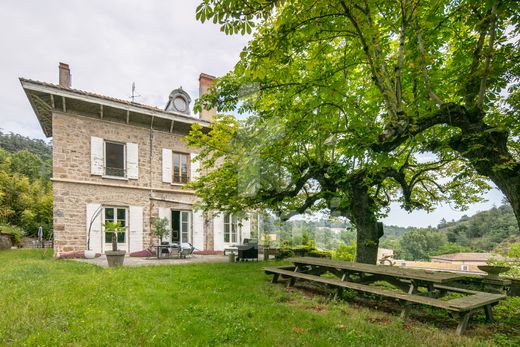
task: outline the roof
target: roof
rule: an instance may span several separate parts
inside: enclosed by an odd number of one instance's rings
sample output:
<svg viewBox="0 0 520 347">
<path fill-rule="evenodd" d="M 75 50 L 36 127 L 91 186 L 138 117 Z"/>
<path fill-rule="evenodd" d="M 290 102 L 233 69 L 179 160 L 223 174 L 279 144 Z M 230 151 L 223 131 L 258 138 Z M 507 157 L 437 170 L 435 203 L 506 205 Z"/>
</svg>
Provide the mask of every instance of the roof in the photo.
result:
<svg viewBox="0 0 520 347">
<path fill-rule="evenodd" d="M 495 258 L 499 257 L 499 256 L 491 254 L 492 253 L 452 253 L 454 254 L 449 254 L 434 256 L 429 257 L 433 260 L 433 259 L 437 260 L 456 261 L 486 261 L 491 258 Z"/>
<path fill-rule="evenodd" d="M 23 78 L 19 78 L 20 81 L 46 136 L 52 137 L 52 113 L 55 109 L 65 111 L 72 108 L 66 106 L 78 106 L 74 113 L 82 112 L 87 116 L 93 116 L 102 118 L 104 113 L 108 114 L 112 110 L 116 110 L 123 111 L 124 118 L 121 112 L 113 112 L 113 121 L 119 120 L 129 122 L 133 115 L 140 115 L 140 122 L 155 128 L 153 118 L 163 119 L 162 125 L 171 130 L 173 127 L 173 122 L 185 124 L 191 126 L 191 124 L 197 123 L 207 127 L 210 123 L 204 120 L 178 112 L 169 112 L 157 107 L 124 100 L 77 89 L 69 88 L 54 84 Z M 147 117 L 148 121 L 143 122 L 142 116 Z M 102 107 L 107 107 L 104 111 Z"/>
</svg>

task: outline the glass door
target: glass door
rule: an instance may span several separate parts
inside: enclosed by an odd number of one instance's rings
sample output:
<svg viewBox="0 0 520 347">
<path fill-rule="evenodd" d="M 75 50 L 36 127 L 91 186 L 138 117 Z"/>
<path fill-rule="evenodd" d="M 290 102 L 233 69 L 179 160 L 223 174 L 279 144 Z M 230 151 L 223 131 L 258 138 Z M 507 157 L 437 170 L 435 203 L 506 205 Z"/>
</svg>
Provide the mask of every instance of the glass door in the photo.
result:
<svg viewBox="0 0 520 347">
<path fill-rule="evenodd" d="M 189 238 L 190 232 L 189 233 L 190 227 L 190 219 L 191 211 L 180 211 L 172 210 L 172 242 L 178 243 L 185 242 L 190 242 Z"/>
<path fill-rule="evenodd" d="M 127 209 L 123 207 L 105 207 L 103 216 L 104 222 L 108 221 L 114 223 L 119 222 L 122 227 L 127 227 Z M 117 240 L 117 246 L 118 250 L 127 250 L 128 243 L 127 230 L 123 232 L 118 233 Z M 104 250 L 112 250 L 112 233 L 105 233 L 103 229 L 103 236 Z"/>
</svg>

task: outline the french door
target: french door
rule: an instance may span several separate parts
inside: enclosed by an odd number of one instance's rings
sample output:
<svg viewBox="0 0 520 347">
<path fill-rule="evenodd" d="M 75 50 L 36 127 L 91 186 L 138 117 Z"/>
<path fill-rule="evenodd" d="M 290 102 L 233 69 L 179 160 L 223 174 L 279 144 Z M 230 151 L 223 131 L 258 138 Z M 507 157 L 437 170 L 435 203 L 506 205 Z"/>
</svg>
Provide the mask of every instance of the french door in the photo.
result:
<svg viewBox="0 0 520 347">
<path fill-rule="evenodd" d="M 118 250 L 127 250 L 128 246 L 128 228 L 126 228 L 128 225 L 128 211 L 126 207 L 105 207 L 103 215 L 103 222 L 107 222 L 106 221 L 114 223 L 119 222 L 121 226 L 127 229 L 123 232 L 119 232 L 117 235 L 117 244 Z M 112 250 L 112 233 L 106 233 L 103 229 L 103 238 L 104 250 Z"/>
<path fill-rule="evenodd" d="M 190 242 L 190 225 L 191 211 L 172 210 L 172 237 L 171 241 L 175 243 Z"/>
</svg>

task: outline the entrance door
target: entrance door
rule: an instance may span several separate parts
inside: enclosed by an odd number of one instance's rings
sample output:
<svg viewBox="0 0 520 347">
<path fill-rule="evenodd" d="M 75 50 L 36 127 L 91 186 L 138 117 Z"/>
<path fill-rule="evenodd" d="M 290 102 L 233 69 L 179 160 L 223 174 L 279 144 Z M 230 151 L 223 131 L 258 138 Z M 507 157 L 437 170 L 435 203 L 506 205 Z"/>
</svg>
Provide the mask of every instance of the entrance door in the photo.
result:
<svg viewBox="0 0 520 347">
<path fill-rule="evenodd" d="M 184 211 L 172 210 L 172 242 L 180 243 L 183 242 L 190 242 L 189 238 L 190 232 L 189 234 L 190 224 L 190 219 L 191 211 Z"/>
<path fill-rule="evenodd" d="M 121 226 L 126 227 L 128 226 L 128 217 L 127 208 L 123 207 L 104 207 L 104 222 L 108 221 L 114 223 L 119 222 Z M 118 250 L 128 250 L 128 227 L 124 232 L 118 233 L 117 239 L 117 243 Z M 106 233 L 103 231 L 104 250 L 112 250 L 112 233 Z"/>
</svg>

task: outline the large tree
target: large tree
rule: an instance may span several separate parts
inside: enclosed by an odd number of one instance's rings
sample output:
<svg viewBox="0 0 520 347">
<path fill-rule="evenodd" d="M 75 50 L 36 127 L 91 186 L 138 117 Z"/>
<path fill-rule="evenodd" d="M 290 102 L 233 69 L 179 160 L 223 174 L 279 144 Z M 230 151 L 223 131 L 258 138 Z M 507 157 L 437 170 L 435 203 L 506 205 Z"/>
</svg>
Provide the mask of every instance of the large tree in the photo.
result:
<svg viewBox="0 0 520 347">
<path fill-rule="evenodd" d="M 216 105 L 223 111 L 235 108 L 240 99 L 238 111 L 253 111 L 262 114 L 285 114 L 295 111 L 293 101 L 307 101 L 304 110 L 309 117 L 323 114 L 328 109 L 335 109 L 346 126 L 344 136 L 336 139 L 341 146 L 356 137 L 355 151 L 365 154 L 379 166 L 388 167 L 385 160 L 398 156 L 413 141 L 437 154 L 441 160 L 459 155 L 465 159 L 477 173 L 491 179 L 511 203 L 520 226 L 520 126 L 518 93 L 519 75 L 518 32 L 519 6 L 517 1 L 495 0 L 477 2 L 472 0 L 328 1 L 205 0 L 198 7 L 197 16 L 201 21 L 210 20 L 221 24 L 226 33 L 251 32 L 256 25 L 254 38 L 241 54 L 241 60 L 232 73 L 217 86 L 214 94 L 203 102 L 205 106 Z M 459 165 L 461 178 L 471 175 L 469 167 Z"/>
<path fill-rule="evenodd" d="M 382 227 L 377 218 L 384 213 L 392 198 L 399 198 L 406 209 L 420 208 L 431 209 L 435 202 L 447 200 L 463 205 L 469 201 L 474 201 L 476 195 L 483 187 L 478 177 L 470 176 L 460 177 L 456 181 L 447 179 L 440 183 L 436 182 L 439 177 L 448 177 L 453 169 L 465 163 L 457 158 L 418 162 L 415 157 L 418 148 L 412 143 L 400 153 L 391 156 L 374 152 L 370 155 L 359 150 L 355 136 L 348 140 L 344 115 L 324 110 L 313 116 L 296 111 L 298 105 L 304 109 L 299 100 L 293 100 L 294 109 L 280 117 L 268 117 L 269 110 L 251 116 L 241 124 L 231 116 L 220 116 L 212 124 L 209 133 L 196 126 L 187 138 L 190 145 L 201 148 L 199 159 L 207 173 L 191 184 L 201 199 L 201 207 L 207 211 L 215 210 L 239 213 L 246 208 L 269 210 L 278 214 L 283 220 L 308 211 L 319 210 L 335 215 L 349 218 L 357 228 L 357 262 L 376 263 L 379 239 L 382 235 Z M 263 95 L 264 101 L 268 104 L 268 95 Z"/>
</svg>

